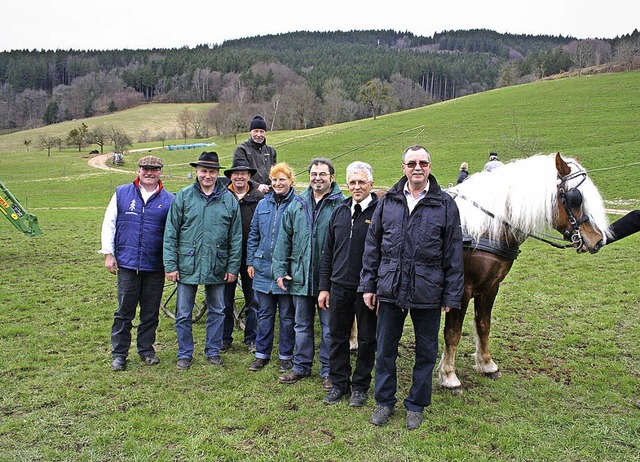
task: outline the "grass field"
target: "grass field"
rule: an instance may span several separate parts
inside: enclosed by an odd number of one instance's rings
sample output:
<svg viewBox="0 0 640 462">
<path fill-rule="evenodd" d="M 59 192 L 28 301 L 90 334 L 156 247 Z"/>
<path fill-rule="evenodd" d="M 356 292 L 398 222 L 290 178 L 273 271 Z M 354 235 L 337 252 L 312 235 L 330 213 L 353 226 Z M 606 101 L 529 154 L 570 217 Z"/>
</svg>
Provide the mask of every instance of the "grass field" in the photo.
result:
<svg viewBox="0 0 640 462">
<path fill-rule="evenodd" d="M 97 252 L 103 212 L 115 187 L 132 179 L 131 174 L 89 168 L 85 153 L 26 151 L 22 141 L 44 130 L 67 132 L 80 121 L 0 137 L 0 179 L 38 219 L 44 235 L 34 238 L 23 237 L 5 221 L 0 223 L 0 306 L 4 307 L 0 330 L 0 461 L 376 460 L 640 461 L 640 342 L 639 234 L 605 248 L 595 255 L 579 255 L 529 240 L 503 285 L 493 312 L 492 349 L 503 376 L 495 382 L 473 373 L 472 342 L 467 323 L 458 358 L 458 372 L 465 389 L 460 397 L 435 387 L 434 401 L 421 428 L 413 433 L 404 430 L 404 413 L 401 409 L 386 428 L 375 428 L 368 421 L 374 400 L 361 409 L 350 409 L 346 403 L 325 407 L 317 367 L 311 377 L 291 386 L 278 385 L 276 364 L 256 374 L 246 370 L 252 358 L 242 346 L 240 331 L 222 370 L 207 365 L 201 353 L 204 334 L 202 321 L 194 326 L 198 356 L 192 369 L 185 374 L 175 370 L 176 338 L 170 319 L 161 317 L 157 346 L 162 363 L 153 369 L 142 365 L 133 354 L 126 373 L 111 373 L 109 333 L 115 304 L 115 278 L 107 273 Z M 298 132 L 269 132 L 269 142 L 278 148 L 278 157 L 303 173 L 310 157 L 322 156 L 335 159 L 339 182 L 344 183 L 344 167 L 356 158 L 373 164 L 377 186 L 391 186 L 400 175 L 400 155 L 407 144 L 422 143 L 432 152 L 435 175 L 443 185 L 455 181 L 460 162 L 469 161 L 471 172 L 480 170 L 490 150 L 497 149 L 505 162 L 518 156 L 511 141 L 515 134 L 544 143 L 544 151 L 580 157 L 611 209 L 639 208 L 638 176 L 640 144 L 640 72 L 541 82 L 498 90 L 381 118 Z M 151 105 L 117 114 L 121 123 L 137 134 L 143 126 L 170 127 L 181 106 Z M 189 183 L 189 164 L 200 151 L 156 151 L 167 162 L 165 186 L 174 191 Z M 399 359 L 399 399 L 403 398 L 410 384 L 413 338 L 407 323 Z M 224 166 L 229 164 L 234 141 L 214 138 Z M 133 171 L 139 152 L 128 154 L 125 168 Z M 87 119 L 89 127 L 102 121 Z"/>
</svg>

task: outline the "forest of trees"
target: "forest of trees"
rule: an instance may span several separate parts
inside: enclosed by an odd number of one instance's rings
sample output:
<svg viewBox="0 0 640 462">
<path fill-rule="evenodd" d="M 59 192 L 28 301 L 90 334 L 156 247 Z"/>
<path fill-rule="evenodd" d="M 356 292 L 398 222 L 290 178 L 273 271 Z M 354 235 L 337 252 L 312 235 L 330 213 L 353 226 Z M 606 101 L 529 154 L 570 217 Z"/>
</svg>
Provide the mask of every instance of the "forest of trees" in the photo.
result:
<svg viewBox="0 0 640 462">
<path fill-rule="evenodd" d="M 416 36 L 408 32 L 383 31 L 319 32 L 298 32 L 231 40 L 220 45 L 173 49 L 90 51 L 56 50 L 17 50 L 0 53 L 0 132 L 29 128 L 126 109 L 144 102 L 216 102 L 220 103 L 200 122 L 200 134 L 234 134 L 245 129 L 246 120 L 256 113 L 264 114 L 272 130 L 305 128 L 363 118 L 420 106 L 502 86 L 518 84 L 565 71 L 618 61 L 631 69 L 637 67 L 640 47 L 639 31 L 614 39 L 580 40 L 564 37 L 499 34 L 489 30 L 444 31 L 431 37 Z"/>
</svg>

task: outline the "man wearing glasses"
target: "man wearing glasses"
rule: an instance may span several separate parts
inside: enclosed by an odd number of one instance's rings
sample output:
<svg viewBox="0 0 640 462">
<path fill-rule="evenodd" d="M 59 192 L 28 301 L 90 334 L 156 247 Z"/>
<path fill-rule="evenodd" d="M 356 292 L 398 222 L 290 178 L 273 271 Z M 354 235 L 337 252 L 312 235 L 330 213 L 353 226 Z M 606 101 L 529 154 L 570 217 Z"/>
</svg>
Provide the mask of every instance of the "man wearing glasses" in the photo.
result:
<svg viewBox="0 0 640 462">
<path fill-rule="evenodd" d="M 402 169 L 405 175 L 381 200 L 372 217 L 365 243 L 359 291 L 369 309 L 378 311 L 377 330 L 377 352 L 374 393 L 376 405 L 371 417 L 371 424 L 385 426 L 394 412 L 396 401 L 397 378 L 396 361 L 406 315 L 411 315 L 415 337 L 415 360 L 411 388 L 403 403 L 407 411 L 406 425 L 409 430 L 419 428 L 423 419 L 423 409 L 431 404 L 432 375 L 438 352 L 438 336 L 441 315 L 440 310 L 460 309 L 464 283 L 462 236 L 458 209 L 452 198 L 442 190 L 431 172 L 432 167 L 430 155 L 423 146 L 409 146 L 404 152 Z"/>
<path fill-rule="evenodd" d="M 132 183 L 117 187 L 105 213 L 101 234 L 102 248 L 100 252 L 105 255 L 105 267 L 111 273 L 117 275 L 117 288 L 118 308 L 114 315 L 111 336 L 113 361 L 110 368 L 115 371 L 125 371 L 131 339 L 132 324 L 138 304 L 140 305 L 140 321 L 137 331 L 137 351 L 143 362 L 152 366 L 159 363 L 154 347 L 164 281 L 163 250 L 163 237 L 166 220 L 174 195 L 164 189 L 160 179 L 163 163 L 161 159 L 153 156 L 147 156 L 139 159 L 137 177 Z"/>
<path fill-rule="evenodd" d="M 330 218 L 335 207 L 346 199 L 335 181 L 335 171 L 330 159 L 317 158 L 312 160 L 308 169 L 310 181 L 309 187 L 293 200 L 282 216 L 281 229 L 273 252 L 273 274 L 279 287 L 292 295 L 295 309 L 295 346 L 292 371 L 278 378 L 280 383 L 291 384 L 310 375 L 315 350 L 314 333 L 314 324 L 317 298 L 319 293 L 318 285 L 320 260 Z M 319 355 L 321 364 L 320 371 L 323 388 L 328 391 L 333 387 L 329 376 L 329 352 L 330 342 L 328 313 L 324 307 L 318 311 L 321 328 L 321 339 Z"/>
</svg>

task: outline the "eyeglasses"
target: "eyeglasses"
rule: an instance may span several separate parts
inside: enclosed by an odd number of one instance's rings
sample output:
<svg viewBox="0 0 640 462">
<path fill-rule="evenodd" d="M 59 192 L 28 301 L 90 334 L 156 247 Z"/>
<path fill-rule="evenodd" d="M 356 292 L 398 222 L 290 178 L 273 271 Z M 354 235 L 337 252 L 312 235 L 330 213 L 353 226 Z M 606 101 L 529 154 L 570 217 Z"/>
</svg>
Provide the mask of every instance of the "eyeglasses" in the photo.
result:
<svg viewBox="0 0 640 462">
<path fill-rule="evenodd" d="M 319 177 L 321 178 L 325 178 L 330 175 L 328 172 L 310 172 L 310 177 L 313 178 Z"/>
<path fill-rule="evenodd" d="M 419 163 L 420 167 L 425 168 L 429 166 L 430 164 L 430 162 L 425 160 L 421 160 L 418 162 L 414 161 L 410 161 L 406 163 L 403 164 L 407 166 L 407 167 L 411 169 L 415 168 Z"/>
</svg>

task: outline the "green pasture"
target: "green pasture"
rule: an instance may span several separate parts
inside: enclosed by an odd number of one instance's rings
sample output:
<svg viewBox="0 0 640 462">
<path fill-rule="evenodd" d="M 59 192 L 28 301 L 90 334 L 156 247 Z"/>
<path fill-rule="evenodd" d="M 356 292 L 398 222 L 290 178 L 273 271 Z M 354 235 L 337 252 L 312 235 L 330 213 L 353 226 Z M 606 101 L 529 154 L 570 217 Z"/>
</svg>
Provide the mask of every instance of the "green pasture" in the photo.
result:
<svg viewBox="0 0 640 462">
<path fill-rule="evenodd" d="M 45 152 L 22 144 L 44 132 L 66 135 L 80 120 L 0 137 L 0 179 L 38 220 L 44 235 L 30 239 L 20 234 L 3 217 L 0 223 L 0 396 L 0 461 L 160 461 L 231 460 L 414 461 L 418 460 L 531 461 L 640 461 L 640 279 L 638 272 L 640 233 L 607 247 L 595 255 L 583 255 L 527 240 L 497 299 L 493 318 L 492 349 L 503 376 L 494 381 L 473 373 L 473 342 L 468 319 L 458 355 L 458 372 L 464 392 L 456 396 L 435 386 L 433 402 L 419 431 L 406 432 L 401 406 L 386 428 L 369 425 L 373 399 L 362 409 L 352 409 L 345 403 L 325 407 L 317 365 L 311 377 L 291 386 L 278 385 L 277 361 L 256 374 L 247 370 L 252 359 L 243 346 L 240 331 L 222 369 L 209 367 L 203 358 L 203 321 L 194 325 L 197 356 L 190 372 L 178 372 L 175 365 L 177 347 L 172 322 L 162 316 L 156 345 L 162 364 L 149 369 L 132 352 L 126 373 L 110 372 L 110 330 L 115 303 L 115 278 L 106 271 L 98 254 L 102 216 L 115 187 L 132 179 L 136 159 L 162 143 L 147 143 L 126 155 L 125 173 L 88 167 L 88 149 Z M 290 163 L 304 184 L 306 164 L 314 156 L 334 158 L 340 183 L 344 183 L 344 168 L 355 159 L 373 164 L 377 186 L 390 187 L 400 175 L 400 153 L 410 144 L 424 144 L 432 154 L 435 175 L 443 185 L 455 181 L 461 161 L 469 161 L 471 173 L 481 169 L 490 150 L 497 150 L 504 161 L 520 157 L 514 140 L 536 142 L 544 151 L 579 157 L 612 210 L 639 208 L 640 72 L 633 72 L 540 82 L 497 90 L 384 117 L 303 131 L 268 133 L 268 141 L 277 147 L 279 159 Z M 175 117 L 184 105 L 148 105 L 111 115 L 128 131 L 175 129 Z M 164 185 L 173 192 L 190 183 L 188 162 L 197 159 L 200 150 L 174 151 L 152 150 L 166 161 Z M 413 341 L 411 323 L 407 324 L 400 351 L 398 398 L 403 399 L 410 385 Z M 223 165 L 229 165 L 234 139 L 214 138 Z M 84 120 L 89 126 L 106 123 L 104 117 Z"/>
</svg>

